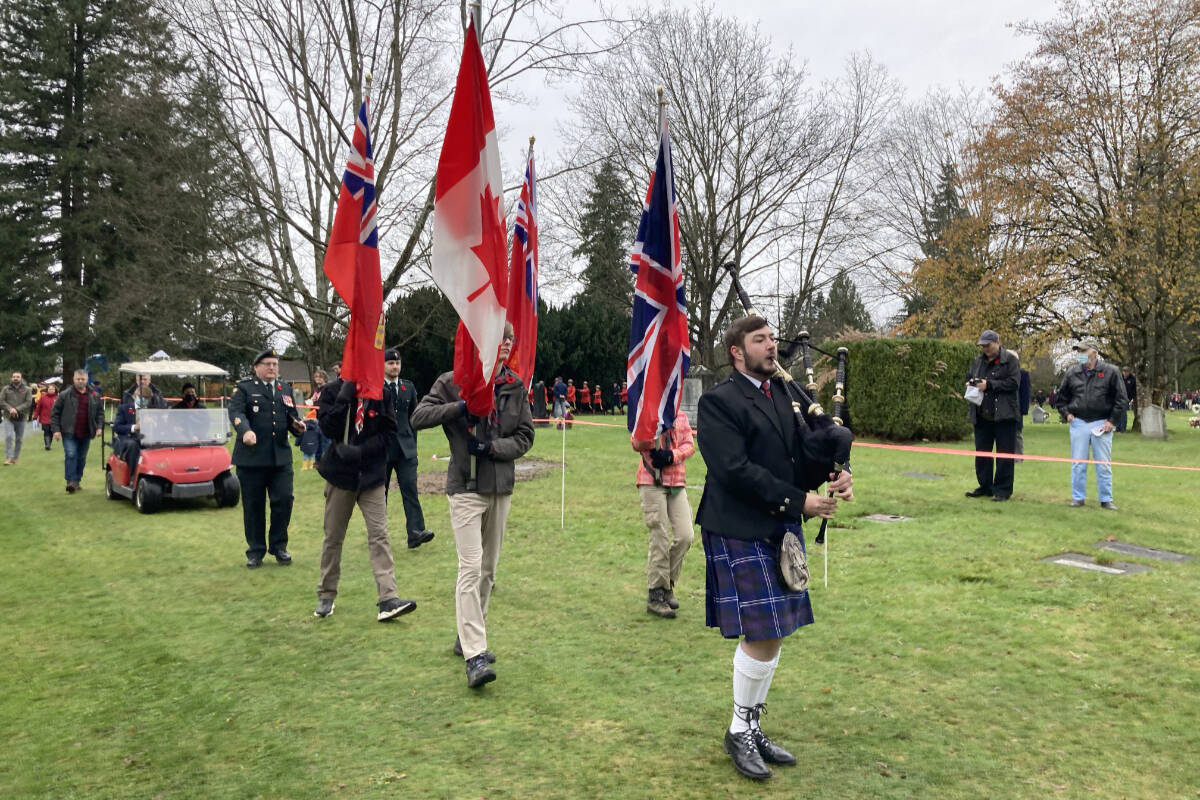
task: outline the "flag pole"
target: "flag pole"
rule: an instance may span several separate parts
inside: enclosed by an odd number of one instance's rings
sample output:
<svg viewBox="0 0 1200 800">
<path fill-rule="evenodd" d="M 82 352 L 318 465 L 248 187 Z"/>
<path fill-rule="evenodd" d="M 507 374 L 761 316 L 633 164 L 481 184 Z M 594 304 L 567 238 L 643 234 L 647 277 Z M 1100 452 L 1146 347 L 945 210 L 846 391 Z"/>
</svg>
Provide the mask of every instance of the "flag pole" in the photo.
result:
<svg viewBox="0 0 1200 800">
<path fill-rule="evenodd" d="M 658 105 L 658 130 L 660 134 L 666 118 L 666 107 L 670 102 L 664 98 L 665 88 L 660 85 L 657 87 Z"/>
<path fill-rule="evenodd" d="M 560 529 L 565 529 L 565 473 L 566 467 L 565 456 L 566 434 L 566 416 L 564 411 L 564 415 L 559 421 L 562 432 L 562 453 L 561 460 L 562 462 L 561 475 L 560 524 Z"/>
<path fill-rule="evenodd" d="M 474 24 L 476 30 L 477 36 L 481 36 L 482 15 L 481 0 L 475 0 L 469 4 L 471 18 Z"/>
</svg>

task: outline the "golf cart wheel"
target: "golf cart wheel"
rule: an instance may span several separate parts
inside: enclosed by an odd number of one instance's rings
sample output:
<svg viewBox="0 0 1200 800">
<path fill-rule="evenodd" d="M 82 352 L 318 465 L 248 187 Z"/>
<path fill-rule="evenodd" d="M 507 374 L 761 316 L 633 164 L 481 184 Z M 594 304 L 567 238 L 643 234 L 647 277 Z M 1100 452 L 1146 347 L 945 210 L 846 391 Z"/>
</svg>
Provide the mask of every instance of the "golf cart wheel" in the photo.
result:
<svg viewBox="0 0 1200 800">
<path fill-rule="evenodd" d="M 215 496 L 218 507 L 231 507 L 237 505 L 240 497 L 240 484 L 236 476 L 231 473 L 226 472 L 216 480 L 216 487 Z"/>
<path fill-rule="evenodd" d="M 110 500 L 117 500 L 122 498 L 117 494 L 114 488 L 114 481 L 111 470 L 106 470 L 105 485 L 105 496 Z"/>
<path fill-rule="evenodd" d="M 163 486 L 155 480 L 150 478 L 141 478 L 138 483 L 134 498 L 136 507 L 139 512 L 145 514 L 155 513 L 161 507 L 163 499 Z"/>
</svg>

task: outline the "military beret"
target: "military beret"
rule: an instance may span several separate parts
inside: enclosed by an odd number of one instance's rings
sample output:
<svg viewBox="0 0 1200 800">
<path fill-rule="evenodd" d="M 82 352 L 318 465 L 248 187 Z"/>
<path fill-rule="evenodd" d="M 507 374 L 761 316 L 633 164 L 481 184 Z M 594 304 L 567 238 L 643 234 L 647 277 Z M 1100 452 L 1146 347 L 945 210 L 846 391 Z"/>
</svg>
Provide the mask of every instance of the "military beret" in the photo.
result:
<svg viewBox="0 0 1200 800">
<path fill-rule="evenodd" d="M 255 365 L 266 359 L 271 358 L 279 359 L 278 353 L 274 349 L 268 348 L 257 355 L 252 363 Z"/>
<path fill-rule="evenodd" d="M 394 348 L 389 348 L 384 351 L 384 361 L 392 361 L 401 360 L 400 352 Z"/>
</svg>

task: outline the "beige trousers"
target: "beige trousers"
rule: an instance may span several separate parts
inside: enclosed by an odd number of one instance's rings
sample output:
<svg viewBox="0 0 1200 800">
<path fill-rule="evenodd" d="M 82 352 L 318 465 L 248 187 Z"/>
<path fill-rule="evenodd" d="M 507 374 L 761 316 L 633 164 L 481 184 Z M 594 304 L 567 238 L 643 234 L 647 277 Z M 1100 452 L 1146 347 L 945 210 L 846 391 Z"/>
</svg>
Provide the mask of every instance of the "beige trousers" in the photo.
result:
<svg viewBox="0 0 1200 800">
<path fill-rule="evenodd" d="M 505 526 L 511 503 L 511 494 L 483 494 L 464 492 L 448 496 L 451 523 L 455 539 L 459 564 L 455 602 L 458 637 L 466 660 L 487 650 L 486 623 L 487 611 L 501 549 Z"/>
<path fill-rule="evenodd" d="M 690 507 L 685 488 L 672 494 L 668 488 L 650 485 L 639 485 L 644 523 L 649 527 L 649 546 L 646 572 L 648 589 L 673 589 L 680 573 L 684 557 L 692 543 L 694 536 Z"/>
<path fill-rule="evenodd" d="M 357 503 L 366 524 L 368 551 L 380 602 L 398 597 L 394 569 L 393 557 L 388 536 L 385 492 L 384 485 L 362 491 L 340 489 L 326 482 L 325 490 L 324 531 L 320 567 L 320 582 L 317 589 L 318 599 L 331 599 L 337 596 L 340 573 L 341 552 L 349 520 Z"/>
</svg>

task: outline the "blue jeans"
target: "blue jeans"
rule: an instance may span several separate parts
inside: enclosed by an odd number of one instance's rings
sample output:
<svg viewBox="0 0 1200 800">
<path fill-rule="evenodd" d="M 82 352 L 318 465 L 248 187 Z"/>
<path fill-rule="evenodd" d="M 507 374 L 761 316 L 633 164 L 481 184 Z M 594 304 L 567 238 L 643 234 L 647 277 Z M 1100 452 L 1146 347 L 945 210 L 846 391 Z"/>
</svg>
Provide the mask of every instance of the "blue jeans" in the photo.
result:
<svg viewBox="0 0 1200 800">
<path fill-rule="evenodd" d="M 1103 424 L 1104 420 L 1086 421 L 1076 417 L 1069 423 L 1071 455 L 1071 459 L 1089 459 L 1089 447 L 1092 461 L 1110 461 L 1113 435 L 1112 430 L 1102 435 L 1095 435 L 1092 431 Z M 1111 466 L 1096 464 L 1095 468 L 1099 502 L 1109 502 L 1113 500 Z M 1081 501 L 1086 498 L 1087 463 L 1073 463 L 1072 468 L 1072 499 Z"/>
<path fill-rule="evenodd" d="M 25 421 L 23 418 L 14 420 L 7 417 L 3 423 L 5 441 L 6 459 L 15 460 L 19 458 L 24 437 Z"/>
<path fill-rule="evenodd" d="M 565 416 L 566 404 L 565 398 L 555 397 L 553 404 L 553 412 L 552 414 L 553 418 L 561 418 Z"/>
<path fill-rule="evenodd" d="M 63 434 L 62 439 L 64 454 L 64 472 L 66 482 L 77 482 L 81 480 L 91 440 L 90 438 L 79 438 Z"/>
</svg>

